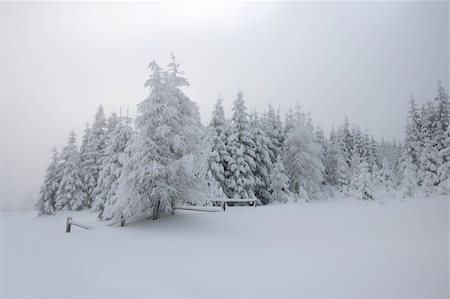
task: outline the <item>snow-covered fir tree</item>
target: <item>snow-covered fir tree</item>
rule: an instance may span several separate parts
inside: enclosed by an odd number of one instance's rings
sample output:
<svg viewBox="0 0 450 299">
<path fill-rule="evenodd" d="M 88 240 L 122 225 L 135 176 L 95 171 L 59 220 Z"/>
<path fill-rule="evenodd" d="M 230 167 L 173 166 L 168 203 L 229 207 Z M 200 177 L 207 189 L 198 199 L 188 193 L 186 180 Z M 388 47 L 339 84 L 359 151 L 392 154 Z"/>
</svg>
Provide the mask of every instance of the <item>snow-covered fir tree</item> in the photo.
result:
<svg viewBox="0 0 450 299">
<path fill-rule="evenodd" d="M 278 144 L 276 144 L 278 147 L 279 153 L 278 151 L 278 156 L 282 155 L 282 151 L 285 138 L 285 133 L 284 126 L 283 122 L 281 118 L 281 112 L 280 108 L 278 108 L 276 113 L 275 128 L 275 135 L 278 142 Z"/>
<path fill-rule="evenodd" d="M 310 114 L 309 110 L 306 116 L 306 127 L 313 133 L 313 137 L 315 133 L 315 130 L 312 119 L 311 112 Z"/>
<path fill-rule="evenodd" d="M 228 122 L 225 116 L 225 114 L 223 104 L 223 99 L 219 96 L 214 107 L 214 111 L 213 109 L 212 114 L 211 120 L 209 124 L 209 127 L 214 128 L 219 134 L 223 132 L 228 124 Z"/>
<path fill-rule="evenodd" d="M 402 175 L 401 184 L 404 189 L 403 193 L 403 197 L 411 197 L 415 195 L 417 188 L 418 184 L 417 179 L 417 173 L 418 169 L 413 160 L 411 156 L 405 156 L 402 161 Z"/>
<path fill-rule="evenodd" d="M 255 144 L 249 126 L 249 119 L 241 90 L 239 90 L 233 105 L 233 114 L 228 132 L 227 146 L 230 156 L 225 173 L 226 179 L 226 185 L 225 192 L 228 198 L 239 198 L 243 199 L 250 198 L 254 198 L 255 179 L 254 174 L 256 168 L 255 157 L 256 159 Z"/>
<path fill-rule="evenodd" d="M 327 142 L 324 133 L 321 127 L 320 126 L 316 126 L 313 131 L 314 133 L 314 141 L 319 147 L 319 157 L 322 161 L 322 163 L 324 166 L 322 174 L 323 180 L 323 184 L 327 184 L 326 175 L 326 166 Z M 309 116 L 309 122 L 312 129 L 312 119 L 310 114 Z"/>
<path fill-rule="evenodd" d="M 354 181 L 355 183 L 355 178 L 358 174 L 359 169 L 360 165 L 363 161 L 360 155 L 356 150 L 356 146 L 352 154 L 351 166 L 350 168 L 351 176 L 350 185 L 350 189 L 355 189 L 355 187 L 353 184 Z"/>
<path fill-rule="evenodd" d="M 344 124 L 337 128 L 337 138 L 339 145 L 339 149 L 340 157 L 345 163 L 339 168 L 340 177 L 339 175 L 339 189 L 344 195 L 348 195 L 349 189 L 350 189 L 351 177 L 352 154 L 353 150 L 353 137 L 350 129 L 350 125 L 349 121 L 347 117 L 345 117 Z"/>
<path fill-rule="evenodd" d="M 45 214 L 53 214 L 55 211 L 55 206 L 57 194 L 62 177 L 62 171 L 58 152 L 55 147 L 52 151 L 53 153 L 51 162 L 47 168 L 45 175 L 43 184 L 41 187 L 38 201 L 36 204 L 36 208 L 40 215 Z"/>
<path fill-rule="evenodd" d="M 347 176 L 346 172 L 347 166 L 339 143 L 338 136 L 334 128 L 331 129 L 329 142 L 326 147 L 325 164 L 325 178 L 327 183 L 331 185 L 336 185 L 342 187 L 343 185 L 348 186 L 345 181 Z"/>
<path fill-rule="evenodd" d="M 286 113 L 285 116 L 284 128 L 284 132 L 285 134 L 290 131 L 290 130 L 294 128 L 295 124 L 294 123 L 294 113 L 292 107 L 290 107 Z"/>
<path fill-rule="evenodd" d="M 387 141 L 382 138 L 380 142 L 376 144 L 376 148 L 375 150 L 377 159 L 381 161 L 383 164 L 383 160 L 386 159 L 388 164 L 393 171 L 395 169 L 400 157 L 401 151 L 401 145 L 397 145 L 397 140 L 394 138 L 392 142 Z"/>
<path fill-rule="evenodd" d="M 428 195 L 431 191 L 432 187 L 439 183 L 439 178 L 437 174 L 438 167 L 441 163 L 437 148 L 433 127 L 434 126 L 433 109 L 434 108 L 431 102 L 429 101 L 424 106 L 422 110 L 421 123 L 421 138 L 422 150 L 419 159 L 419 178 L 423 191 Z"/>
<path fill-rule="evenodd" d="M 439 167 L 438 169 L 438 173 L 440 181 L 440 185 L 442 186 L 445 191 L 450 191 L 450 125 L 447 130 L 447 137 L 444 143 L 444 145 L 443 149 L 439 152 L 439 156 L 441 159 L 442 163 Z"/>
<path fill-rule="evenodd" d="M 80 155 L 82 163 L 86 160 L 87 149 L 87 145 L 90 138 L 90 135 L 91 129 L 88 123 L 87 124 L 86 122 L 84 131 L 82 138 L 82 142 L 80 148 Z"/>
<path fill-rule="evenodd" d="M 436 143 L 435 146 L 437 153 L 445 147 L 445 141 L 448 136 L 447 133 L 450 121 L 450 110 L 449 97 L 446 91 L 443 87 L 441 80 L 438 83 L 438 93 L 434 100 L 433 115 L 433 138 Z"/>
<path fill-rule="evenodd" d="M 412 161 L 418 168 L 419 164 L 419 160 L 421 152 L 421 144 L 422 140 L 421 133 L 421 122 L 420 115 L 415 102 L 415 100 L 411 95 L 410 102 L 410 108 L 407 121 L 406 134 L 404 145 L 404 150 L 412 159 Z"/>
<path fill-rule="evenodd" d="M 296 105 L 295 103 L 294 116 L 294 128 L 302 128 L 306 126 L 307 120 L 307 114 L 304 112 L 303 111 L 299 101 L 297 101 Z"/>
<path fill-rule="evenodd" d="M 324 162 L 325 169 L 325 180 L 328 184 L 333 185 L 337 185 L 337 180 L 336 169 L 337 171 L 336 163 L 337 151 L 338 147 L 336 131 L 333 126 L 330 131 L 330 138 L 326 140 L 325 163 Z"/>
<path fill-rule="evenodd" d="M 110 116 L 106 120 L 106 124 L 104 134 L 104 149 L 103 154 L 99 157 L 97 162 L 100 166 L 97 180 L 96 184 L 91 196 L 93 201 L 90 204 L 92 211 L 96 212 L 100 211 L 99 218 L 101 219 L 102 214 L 106 197 L 112 186 L 116 181 L 111 174 L 111 170 L 108 165 L 110 161 L 112 155 L 116 154 L 112 152 L 107 148 L 114 142 L 115 134 L 117 134 L 117 127 L 120 121 L 119 118 L 115 112 L 112 112 Z M 109 168 L 104 172 L 104 167 Z"/>
<path fill-rule="evenodd" d="M 55 210 L 79 210 L 87 206 L 87 199 L 84 191 L 84 187 L 81 175 L 81 162 L 76 140 L 76 134 L 72 131 L 71 131 L 68 138 L 68 144 L 62 149 L 61 158 L 63 164 L 61 181 L 58 188 L 55 206 Z"/>
<path fill-rule="evenodd" d="M 93 191 L 96 196 L 92 205 L 91 211 L 99 212 L 99 219 L 109 220 L 112 216 L 108 212 L 103 216 L 104 209 L 114 205 L 117 201 L 116 195 L 118 186 L 118 181 L 121 175 L 124 163 L 129 159 L 129 153 L 125 151 L 128 144 L 134 134 L 131 125 L 131 118 L 125 117 L 119 122 L 118 117 L 117 119 L 114 130 L 109 133 L 108 138 L 108 145 L 106 149 L 98 179 L 96 189 Z M 112 126 L 111 121 L 108 123 Z"/>
<path fill-rule="evenodd" d="M 322 189 L 323 175 L 325 166 L 323 164 L 320 155 L 320 146 L 314 142 L 313 136 L 311 131 L 304 127 L 299 127 L 288 132 L 284 146 L 284 152 L 283 161 L 291 183 L 290 187 L 294 193 L 299 194 L 303 189 L 307 194 L 309 198 L 314 198 Z"/>
<path fill-rule="evenodd" d="M 108 117 L 106 121 L 105 132 L 105 137 L 108 142 L 109 138 L 110 137 L 112 136 L 111 133 L 116 130 L 117 125 L 120 123 L 120 120 L 116 112 L 112 112 L 110 116 Z"/>
<path fill-rule="evenodd" d="M 360 129 L 358 127 L 354 126 L 352 129 L 352 131 L 353 147 L 351 151 L 351 160 L 350 164 L 351 184 L 351 186 L 353 181 L 354 182 L 355 177 L 358 173 L 359 167 L 362 162 L 364 161 L 368 162 L 364 159 L 366 158 L 364 150 L 363 139 Z M 354 186 L 350 187 L 354 188 Z"/>
<path fill-rule="evenodd" d="M 352 129 L 352 136 L 353 146 L 351 152 L 351 159 L 352 173 L 356 172 L 360 162 L 363 161 L 367 161 L 367 149 L 366 142 L 364 136 L 359 127 L 354 125 Z M 354 161 L 357 161 L 356 165 L 355 165 Z"/>
<path fill-rule="evenodd" d="M 96 113 L 94 122 L 89 132 L 88 138 L 83 155 L 82 166 L 82 172 L 87 202 L 89 207 L 90 207 L 96 195 L 94 191 L 97 185 L 98 176 L 101 169 L 102 162 L 101 160 L 104 155 L 104 151 L 106 146 L 106 120 L 103 107 L 101 104 Z"/>
<path fill-rule="evenodd" d="M 274 164 L 272 169 L 270 173 L 270 189 L 271 193 L 269 201 L 271 203 L 277 202 L 284 203 L 294 200 L 294 197 L 292 193 L 289 188 L 290 182 L 286 172 L 285 168 L 281 159 L 277 159 L 279 160 Z"/>
<path fill-rule="evenodd" d="M 406 190 L 403 196 L 411 196 L 414 194 L 418 184 L 418 179 L 417 172 L 419 168 L 421 152 L 421 131 L 420 118 L 414 98 L 411 96 L 409 103 L 410 103 L 410 109 L 408 113 L 405 141 L 402 146 L 398 172 L 402 178 L 401 182 Z"/>
<path fill-rule="evenodd" d="M 119 180 L 119 186 L 117 192 L 119 200 L 111 209 L 111 216 L 117 218 L 142 213 L 154 208 L 154 214 L 173 212 L 175 204 L 186 203 L 195 204 L 203 201 L 201 177 L 205 171 L 201 166 L 207 164 L 202 161 L 202 152 L 204 129 L 201 123 L 197 105 L 184 94 L 181 88 L 189 85 L 188 81 L 184 78 L 173 56 L 173 62 L 169 65 L 167 70 L 163 70 L 153 61 L 149 66 L 151 74 L 144 86 L 150 88 L 150 95 L 138 105 L 138 114 L 136 121 L 137 134 L 130 144 L 131 157 L 126 162 Z"/>
<path fill-rule="evenodd" d="M 351 163 L 353 147 L 353 137 L 351 132 L 350 125 L 349 121 L 347 117 L 345 117 L 344 124 L 338 128 L 339 142 L 340 140 L 341 149 L 344 156 L 346 162 L 349 168 L 351 167 Z"/>
<path fill-rule="evenodd" d="M 256 112 L 253 112 L 250 117 L 250 121 L 251 133 L 253 139 L 254 145 L 254 157 L 255 167 L 253 171 L 253 175 L 255 182 L 254 189 L 254 193 L 256 197 L 260 199 L 263 204 L 269 203 L 270 197 L 270 172 L 273 166 L 270 154 L 269 144 L 272 144 L 270 139 L 265 133 L 262 128 L 261 120 L 258 116 Z"/>
<path fill-rule="evenodd" d="M 394 186 L 392 169 L 389 162 L 388 162 L 387 158 L 383 158 L 382 165 L 380 170 L 378 171 L 377 176 L 377 180 L 380 185 L 385 188 L 386 191 L 390 191 L 393 187 Z"/>
<path fill-rule="evenodd" d="M 401 171 L 401 161 L 402 149 L 403 147 L 402 143 L 394 138 L 393 141 L 391 149 L 391 155 L 387 155 L 390 164 L 392 167 L 394 175 L 394 179 L 393 180 L 396 186 L 401 184 L 400 183 L 402 178 Z"/>
<path fill-rule="evenodd" d="M 210 169 L 208 169 L 203 180 L 205 184 L 205 188 L 206 196 L 212 198 L 224 198 L 226 197 L 221 185 L 219 183 L 213 175 Z"/>
<path fill-rule="evenodd" d="M 439 178 L 437 174 L 438 167 L 440 158 L 438 154 L 432 147 L 436 145 L 433 143 L 428 143 L 429 140 L 427 140 L 419 160 L 420 164 L 420 169 L 419 171 L 420 175 L 420 179 L 422 188 L 427 195 L 432 191 L 432 187 L 437 185 L 439 182 Z"/>
<path fill-rule="evenodd" d="M 370 172 L 369 174 L 369 167 L 368 162 L 364 161 L 358 165 L 358 169 L 352 181 L 353 191 L 354 196 L 359 199 L 366 200 L 371 200 L 375 199 Z"/>
<path fill-rule="evenodd" d="M 281 153 L 282 145 L 284 141 L 284 132 L 283 125 L 281 121 L 279 111 L 276 113 L 272 105 L 269 102 L 268 110 L 262 119 L 262 128 L 266 136 L 268 137 L 267 144 L 272 164 L 276 162 Z"/>
<path fill-rule="evenodd" d="M 296 198 L 296 201 L 300 201 L 309 202 L 310 200 L 310 198 L 306 190 L 301 186 L 300 186 L 297 194 L 294 194 L 294 198 Z"/>
<path fill-rule="evenodd" d="M 103 164 L 103 159 L 107 157 L 106 152 L 106 148 L 110 145 L 111 141 L 111 139 L 113 136 L 113 132 L 115 131 L 121 120 L 117 114 L 113 111 L 110 116 L 106 119 L 106 123 L 104 137 L 104 143 L 105 141 L 104 148 L 104 154 L 100 157 L 99 162 L 102 166 Z M 124 119 L 122 116 L 122 120 Z M 97 195 L 96 193 L 95 196 Z"/>
<path fill-rule="evenodd" d="M 296 103 L 296 105 L 294 110 L 293 119 L 293 124 L 294 128 L 300 128 L 305 127 L 307 120 L 307 115 L 303 112 L 300 104 L 298 100 Z"/>
<path fill-rule="evenodd" d="M 227 149 L 227 132 L 228 122 L 225 117 L 224 109 L 222 104 L 223 100 L 219 97 L 217 100 L 215 107 L 212 113 L 212 118 L 209 127 L 209 137 L 211 145 L 211 150 L 208 159 L 208 168 L 210 173 L 218 183 L 221 190 L 226 190 L 226 181 L 225 172 L 227 164 L 230 159 L 230 155 Z"/>
<path fill-rule="evenodd" d="M 378 170 L 381 165 L 381 162 L 377 152 L 377 149 L 378 145 L 372 134 L 369 139 L 369 135 L 366 131 L 365 139 L 367 143 L 367 161 L 369 165 L 369 171 L 373 174 L 377 173 Z"/>
</svg>

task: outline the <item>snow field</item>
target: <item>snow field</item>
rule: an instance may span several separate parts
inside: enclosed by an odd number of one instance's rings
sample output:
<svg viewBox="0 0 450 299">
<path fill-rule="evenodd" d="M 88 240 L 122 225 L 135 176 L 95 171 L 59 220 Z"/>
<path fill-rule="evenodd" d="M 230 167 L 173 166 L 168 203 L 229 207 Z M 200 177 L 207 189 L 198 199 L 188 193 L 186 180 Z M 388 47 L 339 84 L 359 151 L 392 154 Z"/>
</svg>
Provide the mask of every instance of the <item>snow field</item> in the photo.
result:
<svg viewBox="0 0 450 299">
<path fill-rule="evenodd" d="M 430 198 L 401 200 L 387 199 L 384 205 L 353 200 L 333 200 L 302 204 L 271 205 L 260 207 L 233 207 L 222 213 L 179 212 L 176 216 L 168 216 L 156 221 L 146 220 L 123 227 L 108 227 L 85 231 L 74 227 L 71 234 L 64 233 L 66 217 L 70 215 L 77 221 L 95 221 L 95 215 L 88 212 L 67 212 L 52 216 L 35 217 L 35 213 L 5 213 L 1 215 L 2 232 L 1 239 L 1 298 L 33 297 L 58 298 L 250 298 L 362 298 L 448 298 L 448 199 L 441 195 Z"/>
</svg>

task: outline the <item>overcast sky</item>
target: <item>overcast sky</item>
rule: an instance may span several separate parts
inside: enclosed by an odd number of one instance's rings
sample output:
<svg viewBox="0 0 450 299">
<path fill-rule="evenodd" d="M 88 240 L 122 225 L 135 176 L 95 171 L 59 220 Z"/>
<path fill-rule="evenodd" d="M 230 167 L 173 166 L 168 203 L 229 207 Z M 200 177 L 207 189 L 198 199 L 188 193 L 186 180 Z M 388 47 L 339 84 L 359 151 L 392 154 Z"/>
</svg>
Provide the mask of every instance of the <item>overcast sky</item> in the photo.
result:
<svg viewBox="0 0 450 299">
<path fill-rule="evenodd" d="M 98 104 L 103 104 L 107 113 L 129 106 L 134 116 L 135 105 L 146 97 L 148 91 L 142 87 L 149 73 L 147 66 L 153 58 L 161 65 L 169 64 L 171 51 L 177 56 L 192 86 L 185 91 L 199 106 L 203 121 L 208 121 L 215 100 L 219 94 L 224 98 L 226 113 L 230 112 L 238 87 L 242 88 L 248 107 L 263 111 L 269 102 L 284 110 L 299 100 L 304 110 L 312 112 L 313 121 L 327 130 L 341 123 L 345 115 L 364 129 L 368 129 L 377 138 L 403 137 L 408 98 L 412 92 L 420 103 L 434 97 L 439 77 L 448 88 L 448 39 L 448 2 L 347 2 L 297 3 L 293 2 L 165 3 L 54 3 L 0 3 L 1 47 L 1 201 L 9 205 L 35 200 L 53 147 L 61 148 L 66 142 L 68 132 L 72 129 L 81 134 L 85 122 L 91 122 Z"/>
</svg>

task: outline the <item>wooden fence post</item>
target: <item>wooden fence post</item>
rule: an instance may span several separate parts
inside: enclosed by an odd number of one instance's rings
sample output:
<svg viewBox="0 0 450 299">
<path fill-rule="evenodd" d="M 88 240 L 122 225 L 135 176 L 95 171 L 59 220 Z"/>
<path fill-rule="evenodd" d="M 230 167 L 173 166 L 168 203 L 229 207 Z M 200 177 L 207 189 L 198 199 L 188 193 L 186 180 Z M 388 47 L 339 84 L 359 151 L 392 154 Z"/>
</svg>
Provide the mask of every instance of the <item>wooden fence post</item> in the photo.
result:
<svg viewBox="0 0 450 299">
<path fill-rule="evenodd" d="M 72 218 L 71 217 L 67 217 L 66 226 L 66 233 L 69 233 L 71 230 L 71 222 Z"/>
</svg>

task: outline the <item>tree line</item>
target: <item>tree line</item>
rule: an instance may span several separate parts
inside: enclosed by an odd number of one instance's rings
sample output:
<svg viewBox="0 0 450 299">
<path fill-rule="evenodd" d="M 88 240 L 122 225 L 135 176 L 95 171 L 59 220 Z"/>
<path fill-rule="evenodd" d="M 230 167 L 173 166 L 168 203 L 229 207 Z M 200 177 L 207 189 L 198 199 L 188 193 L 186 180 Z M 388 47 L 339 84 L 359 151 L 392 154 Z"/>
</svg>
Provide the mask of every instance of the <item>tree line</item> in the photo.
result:
<svg viewBox="0 0 450 299">
<path fill-rule="evenodd" d="M 419 191 L 427 195 L 436 191 L 445 191 L 449 183 L 450 167 L 449 97 L 439 81 L 437 96 L 419 109 L 411 96 L 405 141 L 377 141 L 368 132 L 349 122 L 348 118 L 327 135 L 320 127 L 314 125 L 310 114 L 304 113 L 299 103 L 288 109 L 283 121 L 279 110 L 269 104 L 265 112 L 247 111 L 243 93 L 240 89 L 234 99 L 231 119 L 225 116 L 222 98 L 217 99 L 209 124 L 205 127 L 201 124 L 198 106 L 185 95 L 182 89 L 189 85 L 173 56 L 172 61 L 166 68 L 162 68 L 154 61 L 149 64 L 150 75 L 144 86 L 149 89 L 149 96 L 137 106 L 137 116 L 134 122 L 128 117 L 118 117 L 114 112 L 106 119 L 102 105 L 98 109 L 92 126 L 87 125 L 82 138 L 82 144 L 78 148 L 75 133 L 70 131 L 67 144 L 60 153 L 54 148 L 51 162 L 47 169 L 36 207 L 40 214 L 53 214 L 58 211 L 88 209 L 99 213 L 99 219 L 106 220 L 134 215 L 156 207 L 163 213 L 173 212 L 175 204 L 204 205 L 210 197 L 245 198 L 256 198 L 263 204 L 307 201 L 333 196 L 335 192 L 365 200 L 376 199 L 375 188 L 381 188 L 387 191 L 397 189 L 406 197 L 414 196 Z"/>
</svg>

